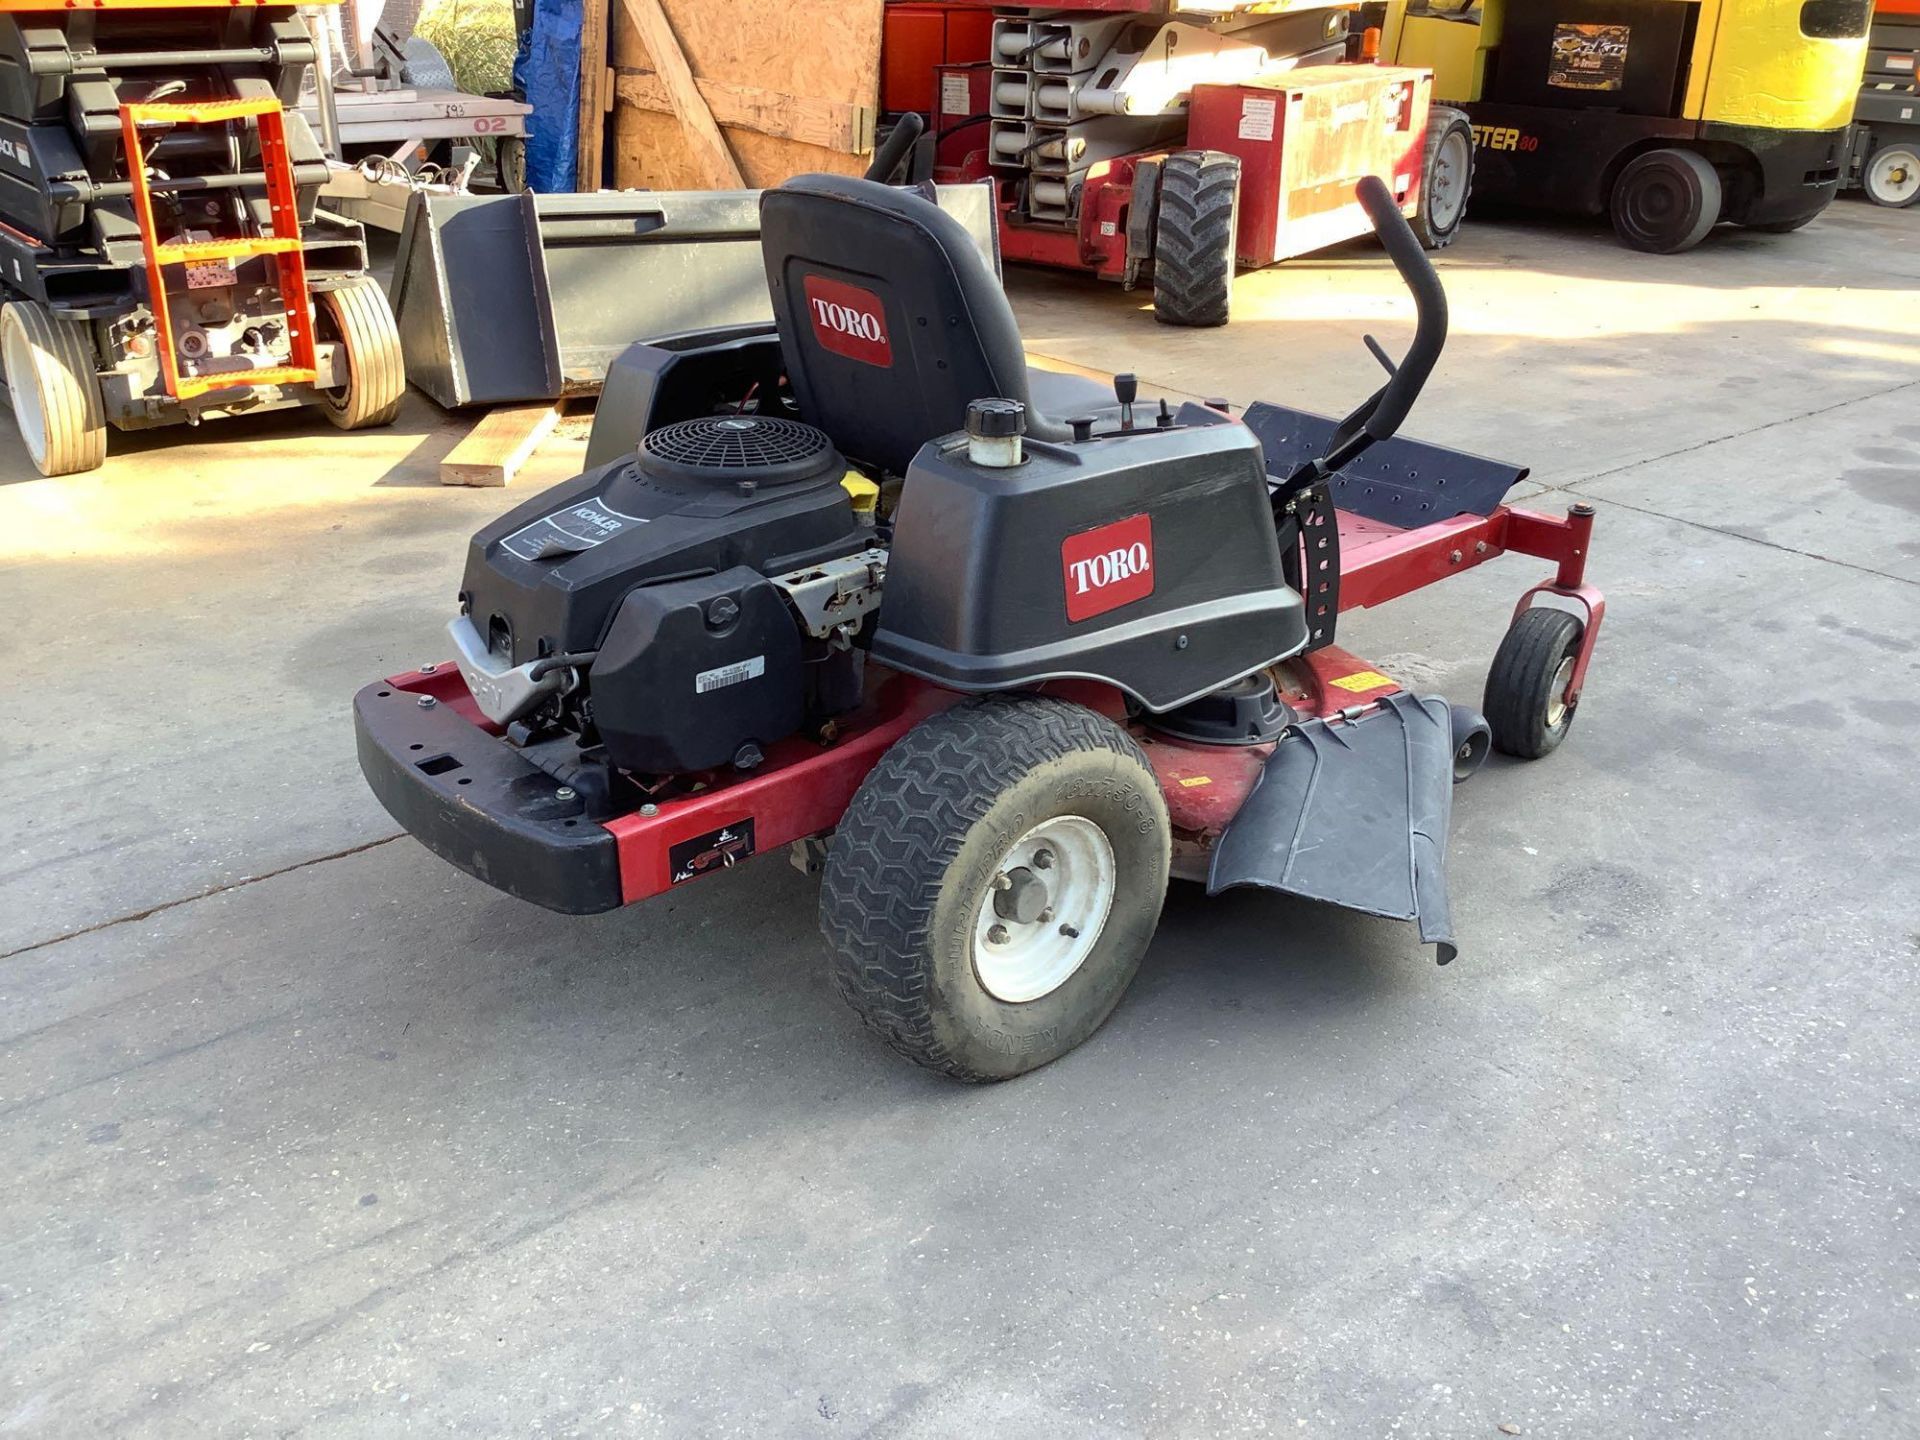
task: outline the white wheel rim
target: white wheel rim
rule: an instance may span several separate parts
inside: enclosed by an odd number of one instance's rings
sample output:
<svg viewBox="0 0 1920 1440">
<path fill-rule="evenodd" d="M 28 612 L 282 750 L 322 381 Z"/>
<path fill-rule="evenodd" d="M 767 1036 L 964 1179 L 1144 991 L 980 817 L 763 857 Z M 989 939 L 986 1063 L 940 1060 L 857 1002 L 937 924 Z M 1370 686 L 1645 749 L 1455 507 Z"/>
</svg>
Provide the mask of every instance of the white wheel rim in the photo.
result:
<svg viewBox="0 0 1920 1440">
<path fill-rule="evenodd" d="M 1458 219 L 1466 201 L 1465 182 L 1470 160 L 1470 153 L 1467 136 L 1458 130 L 1454 130 L 1444 137 L 1436 153 L 1432 176 L 1428 177 L 1431 189 L 1429 211 L 1433 225 L 1440 230 L 1449 229 Z"/>
<path fill-rule="evenodd" d="M 1895 204 L 1901 204 L 1920 193 L 1920 155 L 1901 148 L 1880 151 L 1869 163 L 1868 179 L 1877 197 Z"/>
<path fill-rule="evenodd" d="M 38 463 L 45 459 L 47 451 L 47 430 L 37 364 L 32 345 L 27 342 L 24 331 L 17 322 L 5 326 L 4 363 L 10 397 L 17 426 L 30 456 Z"/>
<path fill-rule="evenodd" d="M 1099 826 L 1080 816 L 1061 816 L 1034 827 L 1008 848 L 996 868 L 994 884 L 980 905 L 973 928 L 973 958 L 976 977 L 987 992 L 1005 1003 L 1027 1003 L 1056 991 L 1078 971 L 1097 942 L 1111 909 L 1117 882 L 1117 868 L 1112 846 Z"/>
<path fill-rule="evenodd" d="M 1576 657 L 1569 654 L 1555 671 L 1546 716 L 1548 729 L 1558 728 L 1567 713 L 1566 693 L 1571 681 Z"/>
</svg>

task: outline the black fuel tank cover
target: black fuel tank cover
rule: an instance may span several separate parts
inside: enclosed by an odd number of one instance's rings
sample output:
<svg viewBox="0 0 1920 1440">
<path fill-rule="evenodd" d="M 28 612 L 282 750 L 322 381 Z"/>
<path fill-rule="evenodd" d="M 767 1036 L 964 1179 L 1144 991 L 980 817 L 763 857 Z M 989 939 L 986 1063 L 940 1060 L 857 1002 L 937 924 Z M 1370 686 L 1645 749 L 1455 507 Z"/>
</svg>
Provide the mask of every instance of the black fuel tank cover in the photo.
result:
<svg viewBox="0 0 1920 1440">
<path fill-rule="evenodd" d="M 744 479 L 763 486 L 818 479 L 832 471 L 836 476 L 846 468 L 826 434 L 815 427 L 784 418 L 740 415 L 702 418 L 663 426 L 648 433 L 641 441 L 637 461 L 642 472 L 652 479 L 702 482 L 732 486 Z"/>
</svg>

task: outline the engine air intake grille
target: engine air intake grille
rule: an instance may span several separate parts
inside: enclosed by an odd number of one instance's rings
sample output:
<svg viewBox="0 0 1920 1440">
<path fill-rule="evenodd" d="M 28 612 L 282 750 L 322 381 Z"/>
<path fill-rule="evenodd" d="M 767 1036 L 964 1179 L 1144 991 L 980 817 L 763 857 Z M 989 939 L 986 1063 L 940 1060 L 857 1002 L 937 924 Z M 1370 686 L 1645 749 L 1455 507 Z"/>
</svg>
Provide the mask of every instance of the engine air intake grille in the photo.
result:
<svg viewBox="0 0 1920 1440">
<path fill-rule="evenodd" d="M 680 473 L 704 472 L 727 478 L 743 477 L 743 472 L 788 472 L 771 476 L 755 473 L 752 478 L 774 480 L 810 476 L 833 449 L 824 432 L 800 422 L 775 417 L 729 416 L 704 418 L 667 425 L 645 435 L 641 446 L 643 459 L 660 462 Z"/>
</svg>

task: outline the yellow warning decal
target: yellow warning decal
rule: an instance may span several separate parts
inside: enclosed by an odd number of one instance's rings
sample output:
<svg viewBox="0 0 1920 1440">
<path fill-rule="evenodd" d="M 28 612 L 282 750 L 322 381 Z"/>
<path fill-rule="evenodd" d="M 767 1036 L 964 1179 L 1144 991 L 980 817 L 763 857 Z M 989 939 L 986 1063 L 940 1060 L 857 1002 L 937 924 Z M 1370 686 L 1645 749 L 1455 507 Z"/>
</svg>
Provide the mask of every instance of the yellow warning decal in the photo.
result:
<svg viewBox="0 0 1920 1440">
<path fill-rule="evenodd" d="M 1365 670 L 1333 679 L 1330 683 L 1349 692 L 1358 693 L 1395 685 L 1394 680 L 1374 670 Z"/>
<path fill-rule="evenodd" d="M 1178 783 L 1184 788 L 1194 788 L 1206 786 L 1212 783 L 1212 778 L 1208 776 L 1192 776 L 1181 778 Z"/>
</svg>

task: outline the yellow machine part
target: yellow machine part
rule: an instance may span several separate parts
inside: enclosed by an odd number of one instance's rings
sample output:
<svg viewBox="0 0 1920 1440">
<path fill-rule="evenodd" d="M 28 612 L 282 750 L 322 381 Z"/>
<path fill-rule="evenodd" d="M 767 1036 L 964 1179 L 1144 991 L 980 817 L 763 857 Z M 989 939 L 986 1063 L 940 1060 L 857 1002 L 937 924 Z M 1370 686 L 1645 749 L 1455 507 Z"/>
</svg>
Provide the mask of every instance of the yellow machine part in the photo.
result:
<svg viewBox="0 0 1920 1440">
<path fill-rule="evenodd" d="M 1480 24 L 1419 14 L 1408 14 L 1406 0 L 1391 0 L 1382 35 L 1379 57 L 1382 62 L 1423 66 L 1434 71 L 1433 97 L 1436 102 L 1480 100 L 1484 86 L 1487 53 L 1499 43 L 1503 17 L 1501 0 L 1488 0 L 1479 8 Z"/>
<path fill-rule="evenodd" d="M 1812 38 L 1801 31 L 1803 0 L 1667 0 L 1671 3 L 1695 5 L 1699 13 L 1682 119 L 1784 130 L 1829 131 L 1850 122 L 1866 58 L 1867 40 Z M 1478 11 L 1480 24 L 1408 12 L 1408 0 L 1390 0 L 1380 48 L 1381 60 L 1426 66 L 1435 70 L 1435 100 L 1473 101 L 1482 98 L 1487 53 L 1500 42 L 1504 0 L 1488 0 Z"/>
<path fill-rule="evenodd" d="M 848 470 L 839 482 L 848 495 L 856 516 L 866 523 L 872 522 L 880 496 L 880 488 L 873 480 L 857 470 Z"/>
<path fill-rule="evenodd" d="M 1702 0 L 1693 71 L 1687 93 L 1687 117 L 1718 123 L 1788 130 L 1826 131 L 1842 128 L 1851 121 L 1866 59 L 1867 38 L 1825 39 L 1806 36 L 1801 30 L 1802 0 Z M 1699 64 L 1702 55 L 1711 55 L 1707 66 Z"/>
</svg>

